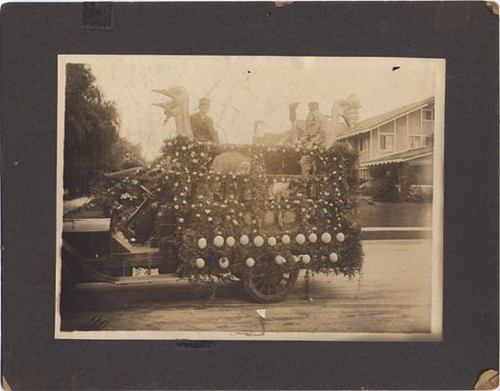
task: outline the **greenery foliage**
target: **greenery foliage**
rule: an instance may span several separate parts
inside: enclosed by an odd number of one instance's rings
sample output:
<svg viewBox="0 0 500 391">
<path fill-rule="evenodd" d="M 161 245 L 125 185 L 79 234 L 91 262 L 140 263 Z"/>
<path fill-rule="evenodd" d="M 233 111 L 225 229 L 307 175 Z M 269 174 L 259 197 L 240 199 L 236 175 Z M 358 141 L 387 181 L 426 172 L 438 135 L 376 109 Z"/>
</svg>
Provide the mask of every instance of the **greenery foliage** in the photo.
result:
<svg viewBox="0 0 500 391">
<path fill-rule="evenodd" d="M 117 179 L 109 185 L 101 196 L 110 207 L 117 229 L 121 229 L 133 241 L 138 241 L 129 216 L 142 209 L 145 215 L 152 207 L 157 217 L 157 235 L 162 252 L 178 257 L 180 275 L 199 280 L 223 279 L 230 274 L 242 274 L 248 266 L 261 270 L 280 266 L 284 271 L 302 268 L 318 272 L 342 274 L 352 277 L 360 271 L 363 259 L 360 238 L 360 229 L 356 221 L 357 154 L 345 144 L 338 143 L 328 150 L 316 148 L 308 149 L 292 146 L 269 147 L 260 145 L 222 145 L 196 142 L 183 138 L 165 141 L 162 155 L 145 170 L 132 173 L 124 179 Z M 209 170 L 214 157 L 225 152 L 238 152 L 252 164 L 250 174 L 216 173 Z M 305 153 L 313 157 L 316 169 L 315 175 L 305 176 L 299 174 L 300 168 L 297 163 Z M 269 192 L 274 184 L 287 184 L 287 188 L 293 190 L 281 196 L 274 196 Z M 297 242 L 297 235 L 304 235 L 304 243 Z M 249 257 L 255 261 L 255 265 L 247 266 Z"/>
<path fill-rule="evenodd" d="M 119 135 L 120 122 L 118 114 L 114 103 L 105 99 L 102 93 L 95 83 L 95 79 L 89 67 L 83 64 L 68 64 L 66 68 L 65 122 L 64 155 L 64 188 L 74 195 L 89 192 L 95 181 L 99 178 L 99 174 L 105 171 L 112 171 L 144 163 L 139 147 L 131 144 Z"/>
<path fill-rule="evenodd" d="M 388 166 L 390 167 L 380 167 L 372 168 L 373 183 L 372 190 L 372 196 L 373 200 L 377 201 L 386 202 L 392 202 L 399 201 L 399 192 L 397 187 L 398 183 L 398 171 L 397 166 L 393 165 Z"/>
</svg>

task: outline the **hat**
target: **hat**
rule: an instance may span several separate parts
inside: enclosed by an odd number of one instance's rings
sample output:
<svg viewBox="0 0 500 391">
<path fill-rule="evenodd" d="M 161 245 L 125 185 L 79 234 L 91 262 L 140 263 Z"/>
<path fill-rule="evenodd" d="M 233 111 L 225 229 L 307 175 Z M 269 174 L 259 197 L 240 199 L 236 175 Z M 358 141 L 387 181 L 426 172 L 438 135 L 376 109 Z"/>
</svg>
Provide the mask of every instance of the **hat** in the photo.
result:
<svg viewBox="0 0 500 391">
<path fill-rule="evenodd" d="M 199 105 L 198 105 L 199 107 L 204 106 L 210 106 L 210 100 L 207 98 L 202 98 L 200 99 L 199 100 Z"/>
<path fill-rule="evenodd" d="M 308 104 L 309 110 L 315 110 L 315 109 L 319 110 L 319 103 L 314 101 L 315 102 L 309 102 Z"/>
</svg>

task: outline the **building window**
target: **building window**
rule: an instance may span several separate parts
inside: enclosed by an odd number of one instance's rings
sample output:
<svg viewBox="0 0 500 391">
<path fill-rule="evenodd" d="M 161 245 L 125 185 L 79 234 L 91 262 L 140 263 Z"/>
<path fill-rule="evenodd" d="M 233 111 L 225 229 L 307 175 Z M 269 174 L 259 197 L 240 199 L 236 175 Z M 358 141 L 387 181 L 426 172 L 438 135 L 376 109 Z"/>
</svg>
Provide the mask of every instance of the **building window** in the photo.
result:
<svg viewBox="0 0 500 391">
<path fill-rule="evenodd" d="M 370 180 L 371 178 L 370 170 L 366 168 L 359 170 L 359 178 L 363 180 Z"/>
<path fill-rule="evenodd" d="M 427 109 L 423 109 L 423 113 L 422 117 L 424 121 L 434 121 L 434 110 L 431 108 Z"/>
<path fill-rule="evenodd" d="M 368 148 L 368 138 L 366 137 L 361 137 L 358 141 L 358 150 L 361 152 L 363 152 L 367 150 Z"/>
<path fill-rule="evenodd" d="M 419 135 L 410 135 L 409 138 L 409 148 L 411 149 L 415 149 L 420 148 L 423 146 L 422 143 L 422 137 Z"/>
<path fill-rule="evenodd" d="M 393 149 L 394 141 L 394 137 L 393 135 L 381 134 L 380 137 L 380 149 L 384 151 L 392 151 Z"/>
</svg>

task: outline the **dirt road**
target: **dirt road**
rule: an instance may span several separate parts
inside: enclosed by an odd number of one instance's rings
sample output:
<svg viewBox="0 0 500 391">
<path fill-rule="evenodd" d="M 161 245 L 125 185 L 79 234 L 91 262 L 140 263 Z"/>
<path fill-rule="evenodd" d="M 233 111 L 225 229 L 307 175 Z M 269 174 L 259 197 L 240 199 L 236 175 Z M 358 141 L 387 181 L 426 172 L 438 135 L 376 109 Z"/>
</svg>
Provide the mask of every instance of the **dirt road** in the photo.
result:
<svg viewBox="0 0 500 391">
<path fill-rule="evenodd" d="M 367 241 L 363 244 L 365 253 L 365 262 L 362 276 L 350 280 L 342 276 L 332 276 L 316 275 L 310 282 L 308 296 L 312 299 L 307 301 L 304 278 L 301 274 L 293 292 L 285 302 L 264 305 L 251 302 L 247 297 L 240 282 L 226 282 L 217 291 L 216 297 L 209 300 L 206 292 L 194 292 L 190 284 L 175 278 L 161 283 L 120 286 L 99 283 L 83 284 L 77 287 L 78 311 L 62 320 L 62 330 L 78 329 L 84 322 L 98 313 L 106 320 L 105 330 L 205 331 L 234 332 L 252 334 L 265 332 L 311 332 L 424 333 L 430 331 L 431 311 L 431 275 L 430 240 L 394 240 L 390 241 Z M 257 313 L 258 309 L 266 309 L 266 321 L 262 322 Z"/>
</svg>

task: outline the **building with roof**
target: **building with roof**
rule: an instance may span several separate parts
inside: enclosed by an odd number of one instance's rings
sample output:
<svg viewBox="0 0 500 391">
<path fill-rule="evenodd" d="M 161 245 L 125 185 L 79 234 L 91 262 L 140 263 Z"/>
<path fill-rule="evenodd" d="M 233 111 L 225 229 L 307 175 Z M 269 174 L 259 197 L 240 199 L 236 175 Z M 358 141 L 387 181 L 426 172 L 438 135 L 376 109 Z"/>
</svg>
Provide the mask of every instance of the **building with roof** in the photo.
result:
<svg viewBox="0 0 500 391">
<path fill-rule="evenodd" d="M 423 100 L 403 106 L 383 114 L 362 121 L 351 127 L 345 127 L 336 137 L 337 141 L 345 141 L 358 152 L 359 159 L 360 179 L 375 181 L 385 177 L 392 178 L 400 197 L 404 199 L 417 191 L 428 197 L 432 192 L 433 156 L 434 122 L 434 96 Z"/>
<path fill-rule="evenodd" d="M 344 140 L 359 152 L 359 161 L 362 169 L 377 165 L 381 165 L 406 159 L 417 159 L 411 151 L 415 150 L 432 148 L 433 144 L 434 122 L 434 97 L 410 104 L 360 122 L 352 127 L 345 127 L 337 136 L 338 141 Z M 411 152 L 407 155 L 401 153 L 407 151 Z"/>
<path fill-rule="evenodd" d="M 345 142 L 358 152 L 360 178 L 364 181 L 374 182 L 384 177 L 391 178 L 398 193 L 398 198 L 406 199 L 408 194 L 418 190 L 429 195 L 432 191 L 433 156 L 434 122 L 434 96 L 429 98 L 406 105 L 362 121 L 349 121 L 348 116 L 334 116 L 328 117 L 337 142 Z M 285 143 L 290 139 L 291 130 L 278 134 L 262 133 L 254 138 L 254 143 L 272 145 Z M 299 138 L 305 131 L 305 120 L 297 120 L 295 122 L 296 131 Z"/>
</svg>

